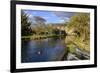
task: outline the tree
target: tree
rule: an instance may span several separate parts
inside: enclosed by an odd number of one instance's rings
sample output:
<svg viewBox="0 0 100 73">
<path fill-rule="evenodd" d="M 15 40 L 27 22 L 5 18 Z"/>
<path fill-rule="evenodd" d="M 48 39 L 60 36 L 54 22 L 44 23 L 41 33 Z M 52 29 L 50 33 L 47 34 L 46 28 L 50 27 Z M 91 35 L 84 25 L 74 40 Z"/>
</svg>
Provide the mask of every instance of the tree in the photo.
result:
<svg viewBox="0 0 100 73">
<path fill-rule="evenodd" d="M 32 31 L 30 26 L 31 24 L 28 20 L 28 15 L 22 11 L 21 12 L 21 35 L 24 36 L 32 34 Z"/>
<path fill-rule="evenodd" d="M 46 25 L 45 24 L 46 20 L 43 18 L 39 16 L 34 16 L 33 19 L 36 30 L 36 33 L 39 34 L 44 34 L 46 31 Z"/>
<path fill-rule="evenodd" d="M 34 16 L 34 20 L 36 24 L 45 24 L 46 20 L 43 18 L 39 16 Z"/>
<path fill-rule="evenodd" d="M 74 33 L 75 32 L 80 35 L 80 38 L 81 36 L 83 41 L 87 39 L 89 39 L 90 29 L 90 22 L 89 24 L 90 20 L 90 16 L 89 18 L 90 15 L 87 13 L 77 13 L 77 14 L 71 17 L 70 22 L 69 22 L 67 27 L 70 29 L 74 29 Z"/>
</svg>

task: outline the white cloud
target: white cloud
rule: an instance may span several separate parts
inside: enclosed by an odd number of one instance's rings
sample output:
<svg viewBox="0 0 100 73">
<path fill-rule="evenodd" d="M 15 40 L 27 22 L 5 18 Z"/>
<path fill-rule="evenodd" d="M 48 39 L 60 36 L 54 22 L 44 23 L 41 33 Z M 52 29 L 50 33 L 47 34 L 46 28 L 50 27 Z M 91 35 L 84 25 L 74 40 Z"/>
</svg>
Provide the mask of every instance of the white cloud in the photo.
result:
<svg viewBox="0 0 100 73">
<path fill-rule="evenodd" d="M 54 12 L 56 16 L 60 17 L 64 17 L 65 19 L 65 17 L 69 18 L 75 14 L 76 13 L 70 12 Z"/>
<path fill-rule="evenodd" d="M 31 14 L 29 14 L 29 18 L 33 18 L 33 15 Z"/>
<path fill-rule="evenodd" d="M 60 20 L 60 22 L 64 22 L 64 20 Z"/>
</svg>

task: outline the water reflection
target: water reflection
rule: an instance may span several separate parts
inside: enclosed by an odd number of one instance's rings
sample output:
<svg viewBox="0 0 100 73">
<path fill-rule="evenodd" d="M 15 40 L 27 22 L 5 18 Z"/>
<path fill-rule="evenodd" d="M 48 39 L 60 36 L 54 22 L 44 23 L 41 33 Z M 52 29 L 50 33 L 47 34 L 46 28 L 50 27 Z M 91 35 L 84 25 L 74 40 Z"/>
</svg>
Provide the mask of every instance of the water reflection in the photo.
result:
<svg viewBox="0 0 100 73">
<path fill-rule="evenodd" d="M 48 39 L 34 40 L 22 40 L 22 59 L 21 57 L 23 63 L 24 62 L 37 62 L 52 61 L 57 60 L 58 56 L 65 50 L 66 46 L 65 41 L 64 43 L 64 39 L 54 38 L 46 38 Z"/>
<path fill-rule="evenodd" d="M 73 54 L 70 54 L 68 49 L 67 46 L 66 41 L 65 40 L 67 39 L 60 37 L 58 38 L 49 38 L 37 40 L 28 40 L 22 39 L 22 43 L 21 56 L 21 61 L 22 63 L 31 62 L 41 62 L 54 61 L 69 60 L 73 59 L 72 60 L 75 58 L 76 60 L 80 59 L 78 58 L 77 57 L 72 55 Z"/>
</svg>

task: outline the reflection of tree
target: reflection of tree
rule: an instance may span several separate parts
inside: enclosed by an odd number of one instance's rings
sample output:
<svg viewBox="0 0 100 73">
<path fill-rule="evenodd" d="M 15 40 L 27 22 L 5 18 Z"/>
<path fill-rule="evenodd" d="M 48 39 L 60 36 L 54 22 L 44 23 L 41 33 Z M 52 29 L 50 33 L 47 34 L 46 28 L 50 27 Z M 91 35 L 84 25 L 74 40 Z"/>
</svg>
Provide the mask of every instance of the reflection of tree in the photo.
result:
<svg viewBox="0 0 100 73">
<path fill-rule="evenodd" d="M 22 11 L 21 14 L 21 32 L 22 30 L 21 34 L 24 35 L 30 35 L 32 32 L 30 25 L 32 24 L 28 21 L 28 15 L 26 14 Z"/>
</svg>

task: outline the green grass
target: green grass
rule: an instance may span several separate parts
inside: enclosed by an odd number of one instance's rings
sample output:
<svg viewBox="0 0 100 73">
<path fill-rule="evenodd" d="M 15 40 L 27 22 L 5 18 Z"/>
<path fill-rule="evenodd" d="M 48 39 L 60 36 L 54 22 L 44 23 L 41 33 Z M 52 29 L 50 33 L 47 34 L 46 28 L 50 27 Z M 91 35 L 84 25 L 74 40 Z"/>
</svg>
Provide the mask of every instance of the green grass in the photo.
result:
<svg viewBox="0 0 100 73">
<path fill-rule="evenodd" d="M 51 34 L 49 35 L 35 35 L 27 36 L 23 36 L 20 38 L 25 39 L 42 39 L 46 38 L 55 37 L 64 36 L 62 35 Z"/>
<path fill-rule="evenodd" d="M 77 47 L 78 47 L 82 50 L 84 50 L 88 52 L 90 52 L 90 41 L 88 40 L 82 41 L 82 38 L 81 37 L 77 37 L 74 39 L 72 39 L 73 43 L 77 45 Z"/>
<path fill-rule="evenodd" d="M 66 43 L 69 48 L 69 51 L 74 52 L 75 50 L 75 44 L 76 46 L 76 47 L 80 48 L 80 49 L 88 52 L 89 54 L 90 50 L 90 43 L 89 39 L 84 41 L 82 41 L 82 37 L 72 36 L 68 36 L 67 40 L 65 41 L 68 43 Z"/>
<path fill-rule="evenodd" d="M 71 44 L 67 46 L 68 48 L 66 49 L 68 49 L 70 53 L 74 53 L 75 51 L 75 45 Z"/>
</svg>

